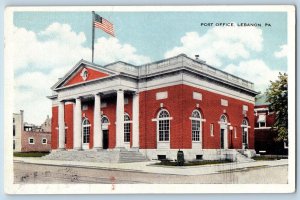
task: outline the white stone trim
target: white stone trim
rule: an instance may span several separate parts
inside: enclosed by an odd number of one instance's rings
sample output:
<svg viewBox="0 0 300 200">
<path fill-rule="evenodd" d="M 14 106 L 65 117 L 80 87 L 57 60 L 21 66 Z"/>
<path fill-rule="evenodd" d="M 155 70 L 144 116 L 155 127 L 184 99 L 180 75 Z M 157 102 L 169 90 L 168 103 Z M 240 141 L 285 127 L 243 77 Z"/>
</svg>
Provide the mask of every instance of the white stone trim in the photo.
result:
<svg viewBox="0 0 300 200">
<path fill-rule="evenodd" d="M 166 118 L 160 118 L 160 120 L 173 120 L 173 117 L 168 117 Z M 155 122 L 159 120 L 157 118 L 153 118 L 152 121 L 153 122 Z"/>
<path fill-rule="evenodd" d="M 228 100 L 224 99 L 221 99 L 221 106 L 226 106 L 227 108 L 228 104 Z"/>
<path fill-rule="evenodd" d="M 189 117 L 190 120 L 194 120 L 204 122 L 206 122 L 206 119 L 198 118 Z"/>
<path fill-rule="evenodd" d="M 271 129 L 273 127 L 258 127 L 254 128 L 255 130 L 258 129 Z"/>
<path fill-rule="evenodd" d="M 247 105 L 243 105 L 243 111 L 248 111 L 248 106 Z"/>
<path fill-rule="evenodd" d="M 156 95 L 156 100 L 158 100 L 167 99 L 168 97 L 168 91 L 165 91 L 161 92 L 157 92 Z"/>
<path fill-rule="evenodd" d="M 132 106 L 132 123 L 133 121 L 132 130 L 132 147 L 135 148 L 139 148 L 139 95 L 140 94 L 136 93 L 134 95 L 133 93 Z"/>
<path fill-rule="evenodd" d="M 202 94 L 198 92 L 193 92 L 193 99 L 198 100 L 200 100 L 201 102 L 202 98 Z"/>
<path fill-rule="evenodd" d="M 74 149 L 81 149 L 82 147 L 81 136 L 82 132 L 82 115 L 81 104 L 81 100 L 80 98 L 76 98 L 75 103 L 74 113 L 73 122 L 73 143 Z"/>
<path fill-rule="evenodd" d="M 95 101 L 94 102 L 94 116 L 93 120 L 94 125 L 93 134 L 93 147 L 94 149 L 98 149 L 102 148 L 102 129 L 101 120 L 102 122 L 101 113 L 101 97 L 99 94 L 95 94 L 94 97 Z"/>
<path fill-rule="evenodd" d="M 62 102 L 59 102 L 58 113 L 58 128 L 59 126 L 58 133 L 58 148 L 60 149 L 64 149 L 65 147 L 65 130 L 64 113 L 64 102 L 60 101 Z"/>
<path fill-rule="evenodd" d="M 208 91 L 225 96 L 233 98 L 238 100 L 243 101 L 250 103 L 254 105 L 255 103 L 255 98 L 249 95 L 243 94 L 237 91 L 229 89 L 223 86 L 210 83 L 206 81 L 198 79 L 193 76 L 185 74 L 181 75 L 175 74 L 177 75 L 172 75 L 164 76 L 164 78 L 159 78 L 148 81 L 147 80 L 147 84 L 143 83 L 145 82 L 139 83 L 139 92 L 146 91 L 157 89 L 164 87 L 167 87 L 174 86 L 182 84 L 193 87 Z"/>
<path fill-rule="evenodd" d="M 116 148 L 119 148 L 124 147 L 124 91 L 122 90 L 117 90 L 117 95 L 116 112 Z"/>
</svg>

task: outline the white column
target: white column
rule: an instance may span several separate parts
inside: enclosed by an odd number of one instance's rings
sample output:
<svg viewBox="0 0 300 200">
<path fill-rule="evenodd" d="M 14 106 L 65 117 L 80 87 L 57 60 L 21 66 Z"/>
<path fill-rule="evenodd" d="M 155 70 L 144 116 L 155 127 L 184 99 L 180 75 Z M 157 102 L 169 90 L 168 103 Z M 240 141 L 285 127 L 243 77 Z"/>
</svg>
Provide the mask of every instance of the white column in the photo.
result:
<svg viewBox="0 0 300 200">
<path fill-rule="evenodd" d="M 81 100 L 80 98 L 76 98 L 74 113 L 73 126 L 73 148 L 74 150 L 78 150 L 82 149 L 81 128 L 82 130 L 82 117 L 81 104 Z"/>
<path fill-rule="evenodd" d="M 118 90 L 117 93 L 117 97 L 116 114 L 116 148 L 119 148 L 124 147 L 124 91 L 122 90 Z"/>
<path fill-rule="evenodd" d="M 132 111 L 133 115 L 132 120 L 132 134 L 133 132 L 132 139 L 132 148 L 139 148 L 139 94 L 137 93 L 136 92 L 133 96 L 133 100 Z"/>
<path fill-rule="evenodd" d="M 102 149 L 102 135 L 101 118 L 101 110 L 100 112 L 101 106 L 101 99 L 100 94 L 95 94 L 94 109 L 94 143 L 93 147 L 96 151 L 98 149 Z"/>
<path fill-rule="evenodd" d="M 58 144 L 58 148 L 62 150 L 63 149 L 65 149 L 65 130 L 64 113 L 64 105 L 65 105 L 63 101 L 62 101 L 60 102 L 59 103 L 58 114 L 58 118 L 59 134 L 58 139 L 59 143 Z"/>
</svg>

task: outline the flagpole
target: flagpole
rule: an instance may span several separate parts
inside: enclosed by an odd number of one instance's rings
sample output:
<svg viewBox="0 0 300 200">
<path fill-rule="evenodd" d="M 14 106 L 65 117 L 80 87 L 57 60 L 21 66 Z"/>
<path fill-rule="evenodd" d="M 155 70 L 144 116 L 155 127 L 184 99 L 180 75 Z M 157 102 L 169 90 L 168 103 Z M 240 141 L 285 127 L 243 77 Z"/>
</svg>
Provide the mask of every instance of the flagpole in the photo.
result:
<svg viewBox="0 0 300 200">
<path fill-rule="evenodd" d="M 94 20 L 95 22 L 95 13 L 96 12 L 92 11 L 92 63 L 94 63 L 94 45 L 95 31 Z"/>
</svg>

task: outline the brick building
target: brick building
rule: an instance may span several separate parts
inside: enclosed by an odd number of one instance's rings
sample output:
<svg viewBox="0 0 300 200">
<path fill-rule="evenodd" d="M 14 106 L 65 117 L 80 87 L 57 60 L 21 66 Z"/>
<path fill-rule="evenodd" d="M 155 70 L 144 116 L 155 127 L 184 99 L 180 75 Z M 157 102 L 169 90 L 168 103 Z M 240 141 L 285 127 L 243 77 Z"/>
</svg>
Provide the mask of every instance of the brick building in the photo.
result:
<svg viewBox="0 0 300 200">
<path fill-rule="evenodd" d="M 259 96 L 256 102 L 254 111 L 255 119 L 255 147 L 256 153 L 263 154 L 281 155 L 285 155 L 288 154 L 288 142 L 286 141 L 277 141 L 277 133 L 276 129 L 272 129 L 273 124 L 274 126 L 275 120 L 275 116 L 276 118 L 275 112 L 269 109 L 269 103 L 265 101 L 265 95 L 260 95 L 262 96 Z"/>
<path fill-rule="evenodd" d="M 49 117 L 49 115 L 47 118 L 44 123 L 40 126 L 38 126 L 24 122 L 24 111 L 22 110 L 21 109 L 20 113 L 14 113 L 13 116 L 13 151 L 16 152 L 32 152 L 36 151 L 43 152 L 49 152 L 51 149 L 51 131 L 49 131 L 51 126 L 51 121 Z M 44 130 L 49 130 L 47 131 Z"/>
<path fill-rule="evenodd" d="M 239 149 L 250 152 L 249 156 L 254 154 L 254 105 L 256 93 L 253 88 L 253 83 L 209 66 L 202 60 L 190 58 L 183 54 L 171 58 L 143 65 L 137 66 L 120 61 L 103 66 L 81 60 L 62 78 L 52 87 L 53 94 L 49 97 L 52 101 L 52 149 L 65 150 L 93 150 L 105 149 L 114 150 L 127 149 L 141 152 L 150 159 L 165 158 L 174 159 L 179 148 L 184 151 L 186 159 L 215 159 L 224 158 L 228 155 L 234 155 Z"/>
</svg>

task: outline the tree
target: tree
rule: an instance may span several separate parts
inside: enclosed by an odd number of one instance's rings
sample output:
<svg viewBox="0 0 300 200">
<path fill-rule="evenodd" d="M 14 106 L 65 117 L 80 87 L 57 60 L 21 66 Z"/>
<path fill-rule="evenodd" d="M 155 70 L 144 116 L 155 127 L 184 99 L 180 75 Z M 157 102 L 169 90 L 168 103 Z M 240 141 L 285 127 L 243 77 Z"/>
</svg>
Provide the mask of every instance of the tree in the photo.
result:
<svg viewBox="0 0 300 200">
<path fill-rule="evenodd" d="M 270 81 L 271 84 L 267 90 L 266 95 L 267 93 L 267 100 L 270 104 L 270 110 L 274 111 L 276 114 L 275 122 L 272 128 L 277 130 L 278 134 L 278 140 L 288 140 L 288 81 L 288 75 L 285 73 L 279 73 L 278 80 L 274 81 Z"/>
</svg>

